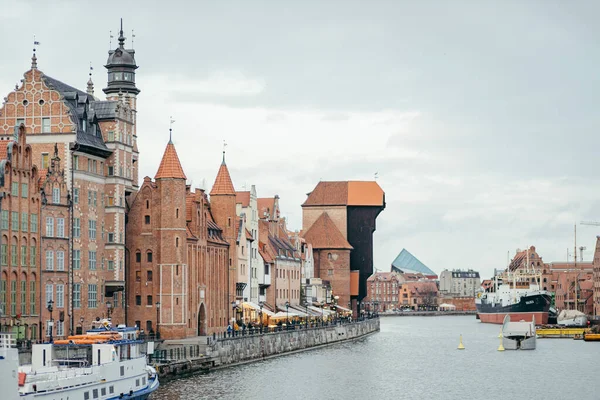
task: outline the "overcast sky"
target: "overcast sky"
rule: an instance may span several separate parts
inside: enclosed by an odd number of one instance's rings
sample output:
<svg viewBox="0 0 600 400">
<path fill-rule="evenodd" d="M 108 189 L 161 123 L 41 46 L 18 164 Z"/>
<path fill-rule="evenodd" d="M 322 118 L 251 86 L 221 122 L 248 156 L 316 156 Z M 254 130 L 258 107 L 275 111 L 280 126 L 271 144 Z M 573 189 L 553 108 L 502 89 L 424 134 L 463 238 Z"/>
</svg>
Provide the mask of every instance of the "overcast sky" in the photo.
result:
<svg viewBox="0 0 600 400">
<path fill-rule="evenodd" d="M 48 75 L 85 91 L 91 61 L 97 97 L 106 83 L 105 69 L 111 29 L 114 49 L 122 16 L 129 49 L 134 28 L 138 87 L 138 143 L 140 151 L 140 176 L 154 176 L 168 138 L 169 116 L 174 117 L 174 141 L 185 171 L 194 186 L 211 188 L 220 163 L 223 140 L 227 142 L 227 162 L 237 191 L 256 185 L 260 198 L 280 194 L 282 214 L 290 219 L 290 228 L 301 229 L 301 204 L 319 180 L 371 180 L 378 171 L 378 182 L 386 192 L 387 208 L 379 215 L 375 237 L 375 265 L 385 272 L 402 248 L 406 248 L 432 269 L 473 268 L 487 276 L 506 265 L 507 254 L 534 244 L 546 262 L 564 260 L 574 247 L 573 225 L 583 220 L 600 220 L 600 182 L 598 171 L 600 82 L 599 77 L 599 1 L 299 1 L 102 1 L 0 1 L 0 54 L 0 92 L 4 98 L 29 68 L 34 33 L 41 44 L 38 51 L 38 68 Z M 587 246 L 583 260 L 591 260 L 599 227 L 578 225 L 578 245 Z"/>
</svg>

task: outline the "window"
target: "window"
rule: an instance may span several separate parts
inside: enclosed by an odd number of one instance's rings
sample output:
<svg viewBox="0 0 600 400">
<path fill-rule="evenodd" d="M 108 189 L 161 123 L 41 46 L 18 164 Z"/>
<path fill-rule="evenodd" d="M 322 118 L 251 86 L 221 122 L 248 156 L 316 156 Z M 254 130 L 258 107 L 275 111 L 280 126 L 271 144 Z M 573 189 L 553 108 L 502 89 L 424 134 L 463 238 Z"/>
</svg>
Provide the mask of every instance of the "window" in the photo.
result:
<svg viewBox="0 0 600 400">
<path fill-rule="evenodd" d="M 101 389 L 101 396 L 104 396 L 102 397 L 106 396 L 106 389 L 107 388 L 103 387 Z"/>
<path fill-rule="evenodd" d="M 60 201 L 61 196 L 60 195 L 60 188 L 53 188 L 52 195 L 52 201 L 54 204 L 58 204 L 62 203 Z"/>
<path fill-rule="evenodd" d="M 115 140 L 115 136 L 114 131 L 108 131 L 108 141 L 113 141 Z"/>
<path fill-rule="evenodd" d="M 81 267 L 81 252 L 78 248 L 77 250 L 73 250 L 73 269 L 75 269 L 79 270 Z"/>
<path fill-rule="evenodd" d="M 65 238 L 65 226 L 64 222 L 65 222 L 64 218 L 57 218 L 56 223 L 57 221 L 57 237 L 63 238 L 64 236 Z"/>
<path fill-rule="evenodd" d="M 15 268 L 18 264 L 18 259 L 17 246 L 18 245 L 14 244 L 12 245 L 11 246 L 11 266 L 15 266 Z"/>
<path fill-rule="evenodd" d="M 150 217 L 151 216 L 147 215 L 145 217 L 145 223 L 146 225 L 150 224 Z"/>
<path fill-rule="evenodd" d="M 54 219 L 51 217 L 46 217 L 46 236 L 50 237 L 54 236 Z"/>
<path fill-rule="evenodd" d="M 136 281 L 139 282 L 141 281 L 141 271 L 136 271 Z"/>
<path fill-rule="evenodd" d="M 152 262 L 152 252 L 148 252 L 147 255 L 147 262 Z"/>
<path fill-rule="evenodd" d="M 334 272 L 334 270 L 332 269 L 328 269 L 328 276 L 333 276 Z"/>
<path fill-rule="evenodd" d="M 31 214 L 30 223 L 30 229 L 31 233 L 37 233 L 38 229 L 38 215 L 36 214 Z"/>
<path fill-rule="evenodd" d="M 114 392 L 114 386 L 110 386 L 109 389 L 109 394 L 113 394 Z"/>
<path fill-rule="evenodd" d="M 141 252 L 137 251 L 139 252 L 136 252 L 135 259 L 137 263 L 140 263 L 141 261 Z"/>
<path fill-rule="evenodd" d="M 34 281 L 30 281 L 30 315 L 34 315 L 35 314 L 36 300 L 36 282 Z M 1 300 L 1 295 L 0 297 L 0 302 Z"/>
<path fill-rule="evenodd" d="M 151 271 L 147 271 L 147 281 L 151 282 L 152 280 L 153 282 L 153 272 Z"/>
<path fill-rule="evenodd" d="M 11 195 L 17 197 L 19 194 L 19 183 L 17 182 L 12 182 L 11 191 Z"/>
<path fill-rule="evenodd" d="M 73 168 L 74 170 L 78 170 L 79 168 L 79 156 L 75 155 L 73 157 Z M 77 190 L 79 189 L 74 189 Z"/>
<path fill-rule="evenodd" d="M 51 132 L 50 123 L 50 118 L 42 118 L 42 133 L 49 133 Z"/>
<path fill-rule="evenodd" d="M 1 310 L 0 315 L 4 315 L 7 314 L 6 311 L 5 307 L 6 303 L 6 299 L 7 281 L 3 279 L 1 280 L 0 281 L 0 308 Z"/>
<path fill-rule="evenodd" d="M 54 323 L 55 323 L 56 331 L 55 335 L 58 336 L 63 336 L 64 334 L 64 322 L 63 322 L 59 320 L 55 320 Z"/>
<path fill-rule="evenodd" d="M 96 221 L 94 220 L 89 220 L 89 225 L 88 229 L 89 233 L 88 232 L 90 240 L 95 240 L 96 238 Z"/>
<path fill-rule="evenodd" d="M 34 267 L 36 266 L 37 254 L 37 250 L 35 246 L 31 246 L 30 249 L 30 266 Z"/>
<path fill-rule="evenodd" d="M 53 285 L 51 284 L 46 284 L 45 288 L 47 289 L 45 291 L 46 295 L 46 299 L 45 304 L 49 304 L 47 303 L 52 300 L 53 302 Z"/>
<path fill-rule="evenodd" d="M 46 270 L 54 270 L 54 254 L 52 250 L 47 250 L 46 253 Z"/>
<path fill-rule="evenodd" d="M 19 222 L 19 213 L 14 211 L 12 211 L 11 214 L 11 220 L 12 230 L 14 231 L 18 231 L 20 227 Z"/>
<path fill-rule="evenodd" d="M 42 153 L 41 156 L 41 169 L 48 169 L 49 165 L 49 154 L 47 153 Z"/>
<path fill-rule="evenodd" d="M 114 243 L 114 233 L 110 232 L 108 234 L 108 242 L 110 243 Z"/>
<path fill-rule="evenodd" d="M 147 298 L 147 304 L 148 306 L 152 306 L 153 302 L 153 300 L 152 295 L 148 295 Z"/>
<path fill-rule="evenodd" d="M 81 306 L 81 284 L 77 283 L 73 285 L 73 307 L 76 308 L 80 308 Z"/>
<path fill-rule="evenodd" d="M 27 303 L 26 302 L 27 295 L 26 297 L 27 281 L 23 280 L 22 279 L 20 287 L 21 286 L 20 290 L 21 290 L 20 296 L 20 300 L 21 304 L 20 305 L 20 311 L 23 315 L 27 314 L 26 307 Z"/>
<path fill-rule="evenodd" d="M 89 256 L 88 264 L 88 268 L 91 270 L 96 270 L 96 251 L 88 251 L 88 258 Z"/>
<path fill-rule="evenodd" d="M 93 398 L 96 398 L 94 399 L 98 398 L 98 389 L 93 389 Z"/>
<path fill-rule="evenodd" d="M 139 305 L 137 306 L 141 305 L 141 295 L 136 295 L 136 305 Z"/>
<path fill-rule="evenodd" d="M 22 245 L 21 248 L 21 266 L 26 266 L 27 264 L 27 247 L 26 245 Z"/>
<path fill-rule="evenodd" d="M 14 281 L 11 281 L 11 315 L 16 315 L 16 310 L 17 296 L 16 298 L 17 290 L 17 284 L 16 280 L 12 280 Z"/>
<path fill-rule="evenodd" d="M 74 218 L 73 221 L 73 235 L 75 238 L 79 238 L 81 233 L 81 222 L 80 218 Z"/>
<path fill-rule="evenodd" d="M 64 257 L 64 251 L 57 251 L 56 254 L 56 270 L 59 271 L 63 271 L 65 270 Z"/>
<path fill-rule="evenodd" d="M 4 230 L 8 230 L 9 228 L 9 212 L 6 210 L 2 210 L 1 215 L 1 228 Z"/>
<path fill-rule="evenodd" d="M 97 285 L 95 284 L 88 284 L 88 308 L 96 308 L 97 306 Z"/>
<path fill-rule="evenodd" d="M 113 176 L 114 174 L 114 167 L 112 166 L 108 166 L 108 176 Z"/>
<path fill-rule="evenodd" d="M 28 214 L 27 212 L 22 212 L 21 215 L 21 229 L 23 232 L 27 232 L 29 227 Z"/>
<path fill-rule="evenodd" d="M 93 198 L 93 206 L 97 206 L 97 192 L 95 191 L 92 192 Z"/>
<path fill-rule="evenodd" d="M 108 270 L 114 270 L 114 261 L 112 260 L 108 260 Z"/>
<path fill-rule="evenodd" d="M 56 301 L 55 306 L 58 308 L 63 308 L 64 306 L 64 285 L 62 284 L 57 284 L 56 287 Z"/>
<path fill-rule="evenodd" d="M 87 392 L 84 392 L 84 400 L 89 400 L 90 398 L 89 391 L 85 391 Z"/>
<path fill-rule="evenodd" d="M 28 196 L 28 184 L 26 183 L 22 183 L 21 186 L 21 195 L 23 198 L 27 198 Z"/>
</svg>

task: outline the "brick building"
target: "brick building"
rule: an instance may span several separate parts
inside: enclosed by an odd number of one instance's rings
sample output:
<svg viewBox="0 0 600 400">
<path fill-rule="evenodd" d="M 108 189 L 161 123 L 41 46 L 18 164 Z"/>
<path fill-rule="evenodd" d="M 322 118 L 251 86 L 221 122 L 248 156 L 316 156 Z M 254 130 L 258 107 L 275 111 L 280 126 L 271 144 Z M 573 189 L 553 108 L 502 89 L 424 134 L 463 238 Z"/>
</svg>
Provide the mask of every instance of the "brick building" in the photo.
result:
<svg viewBox="0 0 600 400">
<path fill-rule="evenodd" d="M 240 191 L 236 192 L 236 214 L 243 220 L 251 236 L 247 238 L 248 254 L 249 284 L 247 291 L 250 302 L 257 304 L 261 301 L 265 301 L 264 292 L 264 288 L 268 286 L 270 281 L 265 280 L 264 262 L 261 257 L 258 250 L 259 241 L 258 232 L 258 214 L 257 197 L 255 185 L 252 185 L 250 191 Z M 238 233 L 238 240 L 241 238 Z"/>
<path fill-rule="evenodd" d="M 69 314 L 69 333 L 75 330 L 76 323 L 80 328 L 87 328 L 96 320 L 111 314 L 115 323 L 125 323 L 124 298 L 120 293 L 124 290 L 125 220 L 125 198 L 137 190 L 137 167 L 136 99 L 139 92 L 135 84 L 135 50 L 125 48 L 125 38 L 121 28 L 118 48 L 109 51 L 107 64 L 108 82 L 105 90 L 106 102 L 95 97 L 91 75 L 85 92 L 77 89 L 39 71 L 35 54 L 32 58 L 31 69 L 25 72 L 21 85 L 7 95 L 0 111 L 0 139 L 10 139 L 14 125 L 24 124 L 28 133 L 28 142 L 31 146 L 33 163 L 41 170 L 49 169 L 52 155 L 56 153 L 61 160 L 64 179 L 73 207 L 70 221 L 65 221 L 64 233 L 73 232 L 70 249 L 65 249 L 65 266 L 73 282 L 73 309 Z M 41 256 L 42 270 L 54 268 L 60 250 L 54 250 L 54 259 Z M 47 239 L 47 246 L 54 246 L 58 240 Z M 47 221 L 43 215 L 40 221 Z M 66 199 L 64 191 L 60 195 Z"/>
<path fill-rule="evenodd" d="M 336 237 L 336 249 L 319 248 L 312 242 L 315 264 L 315 272 L 318 267 L 322 279 L 326 279 L 332 282 L 332 290 L 334 297 L 339 292 L 346 296 L 349 286 L 350 304 L 339 301 L 340 306 L 351 308 L 356 313 L 357 301 L 361 301 L 367 294 L 367 279 L 373 274 L 373 236 L 377 216 L 385 207 L 385 194 L 379 185 L 375 182 L 353 181 L 337 181 L 331 182 L 321 181 L 308 196 L 306 200 L 302 205 L 303 219 L 302 230 L 305 235 L 311 230 L 314 224 L 321 225 L 317 230 L 318 236 L 324 236 L 319 233 L 326 225 L 330 234 L 334 226 L 338 233 Z M 316 265 L 326 260 L 326 263 L 333 262 L 333 268 Z M 322 241 L 320 245 L 331 246 Z M 340 235 L 347 244 L 341 242 Z M 333 276 L 328 275 L 333 269 Z M 342 275 L 338 280 L 337 273 Z M 336 254 L 338 259 L 333 260 Z"/>
<path fill-rule="evenodd" d="M 39 172 L 33 161 L 32 147 L 27 143 L 24 124 L 15 129 L 15 136 L 6 141 L 0 141 L 0 193 L 1 215 L 0 228 L 1 238 L 0 269 L 0 316 L 1 320 L 0 331 L 12 331 L 17 334 L 17 339 L 39 339 L 42 317 L 40 310 L 46 306 L 40 296 L 40 262 L 39 258 L 41 197 L 37 187 L 39 180 Z"/>
<path fill-rule="evenodd" d="M 148 332 L 158 330 L 163 338 L 181 338 L 225 331 L 230 314 L 230 293 L 225 289 L 229 287 L 230 246 L 223 235 L 223 231 L 215 222 L 210 204 L 204 191 L 197 189 L 193 191 L 186 184 L 186 177 L 173 144 L 169 141 L 154 180 L 146 177 L 138 193 L 127 199 L 130 206 L 127 228 L 127 246 L 129 257 L 127 286 L 129 319 Z"/>
<path fill-rule="evenodd" d="M 363 303 L 362 310 L 371 311 L 385 311 L 397 309 L 399 306 L 399 289 L 401 284 L 401 280 L 398 274 L 394 272 L 376 272 L 367 279 L 367 296 L 364 298 Z"/>
</svg>

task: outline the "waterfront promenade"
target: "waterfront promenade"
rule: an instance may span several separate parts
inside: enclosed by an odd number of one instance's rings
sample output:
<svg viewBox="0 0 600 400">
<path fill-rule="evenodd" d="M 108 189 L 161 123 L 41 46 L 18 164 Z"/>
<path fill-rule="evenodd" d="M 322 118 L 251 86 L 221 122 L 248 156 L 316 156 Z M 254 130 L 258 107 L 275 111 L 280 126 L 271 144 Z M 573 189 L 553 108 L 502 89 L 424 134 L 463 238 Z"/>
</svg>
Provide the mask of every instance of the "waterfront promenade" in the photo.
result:
<svg viewBox="0 0 600 400">
<path fill-rule="evenodd" d="M 382 317 L 397 316 L 401 317 L 428 316 L 461 316 L 470 315 L 475 316 L 477 313 L 477 311 L 473 310 L 471 311 L 421 311 L 399 312 L 390 312 L 380 313 L 379 316 Z"/>
<path fill-rule="evenodd" d="M 197 372 L 208 372 L 224 368 L 320 348 L 361 338 L 379 331 L 380 327 L 380 320 L 376 317 L 350 322 L 337 322 L 307 328 L 299 325 L 285 329 L 275 331 L 222 337 L 218 339 L 207 338 L 189 339 L 181 341 L 170 341 L 159 344 L 155 353 L 151 358 L 151 363 L 156 367 L 162 382 Z"/>
</svg>

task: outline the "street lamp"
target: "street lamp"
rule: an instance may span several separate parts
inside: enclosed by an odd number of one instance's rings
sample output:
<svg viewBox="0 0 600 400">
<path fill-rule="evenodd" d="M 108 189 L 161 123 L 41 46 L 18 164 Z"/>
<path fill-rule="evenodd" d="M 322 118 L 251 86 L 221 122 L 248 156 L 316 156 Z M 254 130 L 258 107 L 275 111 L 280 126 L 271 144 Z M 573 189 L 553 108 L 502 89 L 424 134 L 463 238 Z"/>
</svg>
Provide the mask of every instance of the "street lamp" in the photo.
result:
<svg viewBox="0 0 600 400">
<path fill-rule="evenodd" d="M 106 302 L 107 312 L 107 318 L 110 322 L 111 317 L 112 307 L 112 303 L 109 301 Z"/>
<path fill-rule="evenodd" d="M 52 315 L 53 309 L 53 300 L 49 300 L 47 304 L 47 310 L 48 310 L 50 314 L 49 330 L 49 334 L 50 340 L 49 338 L 50 343 L 53 343 L 52 328 L 53 330 L 53 319 Z"/>
<path fill-rule="evenodd" d="M 265 302 L 261 301 L 259 303 L 260 310 L 259 314 L 260 320 L 260 332 L 262 335 L 263 331 L 263 313 L 262 308 L 263 310 L 264 303 Z"/>
<path fill-rule="evenodd" d="M 160 314 L 160 306 L 161 304 L 159 300 L 155 305 L 156 305 L 157 314 L 156 331 L 156 337 L 158 340 L 160 336 L 159 331 L 159 326 L 160 320 L 159 322 Z"/>
<path fill-rule="evenodd" d="M 286 329 L 289 329 L 289 305 L 290 305 L 289 301 L 286 301 L 285 305 L 286 309 Z"/>
</svg>

